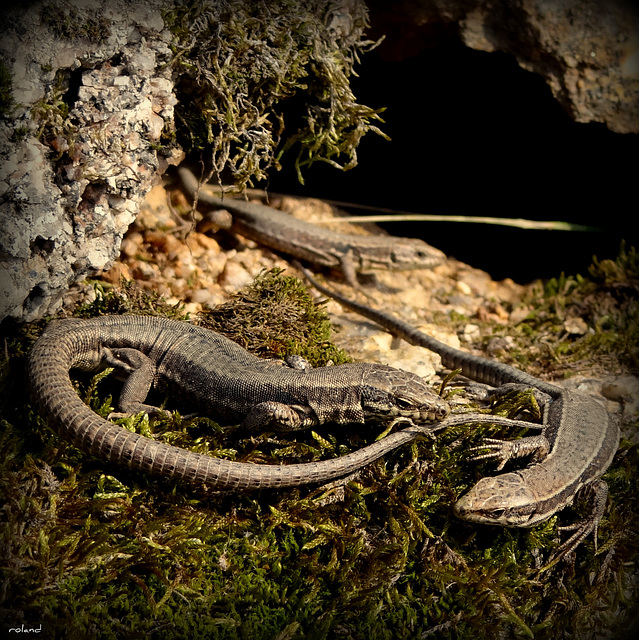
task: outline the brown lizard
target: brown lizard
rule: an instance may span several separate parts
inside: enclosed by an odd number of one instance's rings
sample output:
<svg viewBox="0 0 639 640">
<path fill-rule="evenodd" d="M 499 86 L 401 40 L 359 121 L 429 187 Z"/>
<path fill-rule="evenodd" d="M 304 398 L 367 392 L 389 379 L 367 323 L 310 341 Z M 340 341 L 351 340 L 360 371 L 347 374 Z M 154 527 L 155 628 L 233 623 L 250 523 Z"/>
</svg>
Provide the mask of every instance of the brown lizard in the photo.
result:
<svg viewBox="0 0 639 640">
<path fill-rule="evenodd" d="M 346 280 L 355 289 L 360 288 L 356 273 L 379 269 L 398 270 L 424 268 L 432 268 L 447 259 L 444 253 L 419 239 L 380 235 L 357 235 L 336 232 L 299 219 L 272 207 L 237 199 L 217 197 L 200 188 L 200 183 L 193 173 L 182 165 L 178 170 L 179 177 L 189 196 L 208 206 L 227 209 L 234 216 L 230 230 L 270 248 L 321 267 L 340 268 Z"/>
<path fill-rule="evenodd" d="M 321 285 L 301 265 L 297 265 L 315 288 L 357 313 L 374 321 L 411 344 L 422 346 L 439 354 L 444 365 L 451 369 L 458 369 L 470 379 L 499 388 L 531 388 L 545 394 L 544 419 L 541 435 L 525 437 L 511 442 L 491 439 L 476 449 L 487 449 L 488 453 L 475 456 L 474 460 L 493 459 L 500 461 L 498 470 L 502 469 L 508 460 L 531 455 L 533 463 L 523 469 L 482 479 L 457 501 L 454 510 L 459 517 L 473 522 L 511 527 L 529 527 L 546 520 L 571 503 L 578 494 L 591 493 L 594 499 L 591 514 L 581 522 L 561 528 L 575 533 L 556 551 L 553 562 L 576 548 L 585 537 L 593 532 L 596 546 L 598 525 L 603 516 L 607 497 L 607 484 L 601 478 L 611 464 L 619 444 L 619 425 L 600 400 L 586 394 L 567 390 L 537 378 L 512 366 L 468 353 L 445 344 L 418 330 L 408 323 L 385 312 L 352 300 Z"/>
<path fill-rule="evenodd" d="M 153 474 L 219 488 L 250 489 L 293 486 L 326 481 L 349 474 L 400 445 L 426 434 L 449 414 L 449 406 L 419 376 L 381 364 L 356 363 L 314 368 L 295 357 L 290 364 L 258 358 L 218 333 L 187 323 L 149 316 L 123 315 L 86 319 L 65 319 L 52 322 L 35 344 L 29 356 L 28 373 L 34 401 L 51 426 L 80 449 L 101 458 Z M 144 402 L 151 385 L 162 384 L 179 393 L 181 399 L 224 423 L 243 424 L 246 428 L 294 430 L 329 423 L 363 425 L 369 421 L 406 422 L 410 426 L 349 455 L 314 463 L 287 465 L 260 465 L 223 460 L 174 447 L 129 431 L 98 416 L 80 400 L 69 379 L 69 369 L 93 370 L 112 366 L 127 375 L 118 407 L 128 414 L 141 412 L 158 413 L 158 409 Z"/>
</svg>

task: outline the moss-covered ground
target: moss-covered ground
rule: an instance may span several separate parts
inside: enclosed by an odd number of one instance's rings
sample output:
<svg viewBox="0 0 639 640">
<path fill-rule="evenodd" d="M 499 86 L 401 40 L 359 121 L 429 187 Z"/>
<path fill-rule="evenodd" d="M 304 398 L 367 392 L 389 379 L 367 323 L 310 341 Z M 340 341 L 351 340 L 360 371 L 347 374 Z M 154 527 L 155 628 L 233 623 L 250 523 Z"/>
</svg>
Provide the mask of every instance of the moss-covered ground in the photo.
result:
<svg viewBox="0 0 639 640">
<path fill-rule="evenodd" d="M 557 523 L 571 523 L 586 507 L 581 503 L 529 531 L 478 526 L 456 520 L 450 509 L 456 498 L 481 476 L 494 471 L 494 465 L 468 463 L 466 451 L 486 434 L 486 429 L 461 429 L 399 449 L 374 463 L 344 485 L 246 493 L 213 492 L 152 479 L 96 460 L 62 441 L 31 408 L 24 370 L 26 354 L 44 323 L 17 329 L 4 326 L 0 394 L 0 606 L 3 628 L 40 628 L 39 638 L 157 638 L 270 639 L 559 638 L 622 637 L 637 616 L 638 446 L 625 438 L 606 478 L 610 486 L 609 508 L 600 529 L 598 551 L 590 538 L 571 557 L 545 570 L 541 569 L 557 544 Z M 596 263 L 588 277 L 558 279 L 533 293 L 535 313 L 511 330 L 522 345 L 527 338 L 535 364 L 543 368 L 555 356 L 562 362 L 605 362 L 612 371 L 637 369 L 637 254 L 623 251 L 618 260 Z M 274 356 L 301 349 L 317 364 L 346 357 L 330 344 L 326 320 L 297 281 L 271 272 L 205 321 L 211 326 L 230 328 L 231 335 L 262 355 Z M 150 421 L 142 416 L 126 419 L 125 425 L 176 445 L 232 459 L 266 464 L 308 461 L 340 455 L 373 440 L 379 434 L 327 427 L 306 433 L 251 435 L 234 426 L 222 427 L 207 417 L 185 419 L 175 412 L 172 417 Z M 183 312 L 128 285 L 116 291 L 98 287 L 96 302 L 73 311 L 78 316 L 133 312 L 183 317 Z M 103 417 L 110 412 L 119 388 L 111 375 L 75 378 L 80 395 Z M 575 314 L 593 329 L 580 337 L 567 337 L 560 327 Z"/>
</svg>

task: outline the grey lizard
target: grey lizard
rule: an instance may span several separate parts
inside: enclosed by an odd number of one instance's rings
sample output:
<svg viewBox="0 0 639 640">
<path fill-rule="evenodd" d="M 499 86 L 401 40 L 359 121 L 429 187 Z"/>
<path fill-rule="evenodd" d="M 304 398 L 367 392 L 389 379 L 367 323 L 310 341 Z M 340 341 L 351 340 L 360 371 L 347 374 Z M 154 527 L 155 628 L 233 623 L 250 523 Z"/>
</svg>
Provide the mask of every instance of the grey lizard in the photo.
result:
<svg viewBox="0 0 639 640">
<path fill-rule="evenodd" d="M 296 218 L 273 207 L 231 198 L 220 198 L 200 189 L 200 182 L 188 168 L 181 166 L 178 170 L 179 177 L 188 195 L 209 206 L 227 209 L 233 216 L 232 231 L 270 248 L 319 266 L 340 269 L 348 283 L 355 288 L 360 288 L 356 273 L 379 269 L 397 270 L 435 267 L 447 258 L 444 253 L 419 239 L 379 235 L 358 235 L 335 232 Z"/>
<path fill-rule="evenodd" d="M 380 364 L 354 363 L 312 369 L 259 358 L 221 335 L 189 323 L 148 316 L 124 315 L 86 319 L 65 319 L 52 322 L 36 342 L 29 356 L 28 371 L 33 400 L 52 427 L 84 452 L 149 473 L 219 488 L 249 489 L 292 486 L 331 480 L 348 474 L 402 444 L 426 434 L 449 414 L 449 406 L 417 375 Z M 180 393 L 181 399 L 216 419 L 254 429 L 300 429 L 327 423 L 364 425 L 366 421 L 405 422 L 410 426 L 349 455 L 315 463 L 287 465 L 260 465 L 222 460 L 160 443 L 129 431 L 98 416 L 80 400 L 69 379 L 69 369 L 92 370 L 107 366 L 116 368 L 127 375 L 118 404 L 123 413 L 158 412 L 144 401 L 151 385 L 163 384 Z"/>
<path fill-rule="evenodd" d="M 597 528 L 603 516 L 607 495 L 607 485 L 601 478 L 612 462 L 619 444 L 619 428 L 616 420 L 596 398 L 548 383 L 509 365 L 470 354 L 445 344 L 418 330 L 408 323 L 389 314 L 352 300 L 318 283 L 306 269 L 297 265 L 315 288 L 357 313 L 374 321 L 410 343 L 424 347 L 439 354 L 444 365 L 451 369 L 460 369 L 465 376 L 478 382 L 503 388 L 522 387 L 536 389 L 551 398 L 544 406 L 542 434 L 513 441 L 488 440 L 481 448 L 489 451 L 474 458 L 500 460 L 499 471 L 509 459 L 532 455 L 533 464 L 521 470 L 482 479 L 457 501 L 453 510 L 459 517 L 473 522 L 513 527 L 529 527 L 542 522 L 572 503 L 577 494 L 589 491 L 594 494 L 591 514 L 581 522 L 561 529 L 575 531 L 556 551 L 554 561 L 573 550 L 592 532 L 597 544 Z"/>
</svg>

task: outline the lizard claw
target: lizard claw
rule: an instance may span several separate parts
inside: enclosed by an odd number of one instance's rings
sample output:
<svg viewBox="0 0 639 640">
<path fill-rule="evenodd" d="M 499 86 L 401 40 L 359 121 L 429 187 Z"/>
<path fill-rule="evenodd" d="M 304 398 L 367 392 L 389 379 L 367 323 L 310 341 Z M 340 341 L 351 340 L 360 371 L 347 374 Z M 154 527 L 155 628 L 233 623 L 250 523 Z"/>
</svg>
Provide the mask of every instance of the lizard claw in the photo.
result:
<svg viewBox="0 0 639 640">
<path fill-rule="evenodd" d="M 590 514 L 586 517 L 579 521 L 570 525 L 561 526 L 557 528 L 558 532 L 573 531 L 574 533 L 558 547 L 544 567 L 541 568 L 545 570 L 553 566 L 566 556 L 571 553 L 580 545 L 582 541 L 592 533 L 594 540 L 594 549 L 596 554 L 598 547 L 598 528 L 604 514 L 608 492 L 606 481 L 600 480 L 593 486 L 585 486 L 582 491 L 589 492 L 593 500 L 593 505 Z"/>
<path fill-rule="evenodd" d="M 502 470 L 505 465 L 511 458 L 516 457 L 515 452 L 514 442 L 490 438 L 486 438 L 481 445 L 469 449 L 470 452 L 484 450 L 489 450 L 488 452 L 472 456 L 469 461 L 476 462 L 486 460 L 496 460 L 500 461 L 496 471 Z"/>
<path fill-rule="evenodd" d="M 542 435 L 521 438 L 513 441 L 506 441 L 498 439 L 487 438 L 481 445 L 472 448 L 468 451 L 476 451 L 488 449 L 487 453 L 477 455 L 472 457 L 470 461 L 493 460 L 501 461 L 496 471 L 502 470 L 505 465 L 509 460 L 518 458 L 533 454 L 535 461 L 542 459 L 546 455 L 549 450 L 549 445 L 547 439 Z"/>
</svg>

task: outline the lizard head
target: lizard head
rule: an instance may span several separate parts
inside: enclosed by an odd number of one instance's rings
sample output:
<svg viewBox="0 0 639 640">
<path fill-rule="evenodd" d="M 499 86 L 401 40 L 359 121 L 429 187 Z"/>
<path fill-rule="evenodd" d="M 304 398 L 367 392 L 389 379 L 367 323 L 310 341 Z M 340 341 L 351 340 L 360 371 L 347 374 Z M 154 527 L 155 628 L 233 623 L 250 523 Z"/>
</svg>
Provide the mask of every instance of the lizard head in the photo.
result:
<svg viewBox="0 0 639 640">
<path fill-rule="evenodd" d="M 446 255 L 438 249 L 427 244 L 421 240 L 417 239 L 406 238 L 396 244 L 391 253 L 391 268 L 395 269 L 432 268 L 443 263 L 446 259 Z"/>
<path fill-rule="evenodd" d="M 360 255 L 361 266 L 362 270 L 377 269 L 403 270 L 408 269 L 429 269 L 443 263 L 446 259 L 446 255 L 441 251 L 416 238 L 393 238 L 393 242 L 389 245 L 387 237 L 381 236 L 384 240 L 384 250 L 377 253 L 372 251 L 365 255 Z"/>
<path fill-rule="evenodd" d="M 527 485 L 524 478 L 519 474 L 515 472 L 492 477 L 483 478 L 471 488 L 469 492 L 460 498 L 454 506 L 454 512 L 457 517 L 476 523 L 497 525 L 509 527 L 525 527 L 532 526 L 543 519 L 537 515 L 538 498 Z"/>
<path fill-rule="evenodd" d="M 379 365 L 365 374 L 363 378 L 361 402 L 366 418 L 386 421 L 398 418 L 407 418 L 417 425 L 439 422 L 447 417 L 451 411 L 448 403 L 434 392 L 426 383 L 424 379 L 412 373 L 387 366 Z"/>
</svg>

